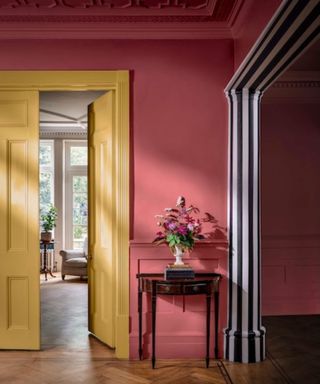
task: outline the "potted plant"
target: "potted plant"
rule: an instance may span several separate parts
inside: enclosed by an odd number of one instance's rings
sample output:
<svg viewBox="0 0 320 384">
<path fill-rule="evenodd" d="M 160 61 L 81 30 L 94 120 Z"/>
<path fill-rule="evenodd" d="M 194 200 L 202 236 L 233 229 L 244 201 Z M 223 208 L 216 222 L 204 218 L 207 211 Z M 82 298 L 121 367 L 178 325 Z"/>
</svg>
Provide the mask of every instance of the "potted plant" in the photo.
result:
<svg viewBox="0 0 320 384">
<path fill-rule="evenodd" d="M 52 239 L 52 231 L 53 229 L 56 225 L 57 214 L 57 210 L 52 204 L 46 214 L 41 215 L 41 226 L 43 230 L 41 233 L 41 240 L 43 241 L 50 242 Z"/>
</svg>

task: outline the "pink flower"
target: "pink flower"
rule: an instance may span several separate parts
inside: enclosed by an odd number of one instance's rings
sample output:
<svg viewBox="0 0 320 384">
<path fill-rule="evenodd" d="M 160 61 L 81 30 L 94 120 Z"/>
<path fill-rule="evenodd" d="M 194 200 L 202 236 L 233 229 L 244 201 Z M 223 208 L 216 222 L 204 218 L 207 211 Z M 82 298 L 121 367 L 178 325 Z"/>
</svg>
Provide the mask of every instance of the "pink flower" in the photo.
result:
<svg viewBox="0 0 320 384">
<path fill-rule="evenodd" d="M 175 223 L 169 223 L 168 228 L 171 230 L 175 230 L 176 228 L 177 227 Z"/>
<path fill-rule="evenodd" d="M 178 232 L 183 235 L 187 235 L 188 231 L 186 226 L 182 225 L 180 225 L 178 229 Z"/>
<path fill-rule="evenodd" d="M 193 231 L 194 229 L 194 225 L 192 223 L 188 223 L 187 228 L 189 229 L 187 230 Z"/>
</svg>

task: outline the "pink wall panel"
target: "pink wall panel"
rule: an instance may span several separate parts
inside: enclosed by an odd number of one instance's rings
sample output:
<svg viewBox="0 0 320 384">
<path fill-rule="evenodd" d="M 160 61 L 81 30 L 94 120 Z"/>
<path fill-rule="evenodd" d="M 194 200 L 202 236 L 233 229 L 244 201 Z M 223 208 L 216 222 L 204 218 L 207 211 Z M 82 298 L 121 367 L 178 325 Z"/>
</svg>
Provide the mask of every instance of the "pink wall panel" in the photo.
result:
<svg viewBox="0 0 320 384">
<path fill-rule="evenodd" d="M 157 302 L 157 337 L 156 346 L 158 358 L 169 358 L 182 357 L 187 358 L 204 357 L 206 345 L 205 339 L 206 331 L 206 308 L 205 295 L 190 297 L 184 297 L 159 296 Z M 173 257 L 166 246 L 156 247 L 150 244 L 132 243 L 131 249 L 130 262 L 131 289 L 130 296 L 131 322 L 130 343 L 130 358 L 138 358 L 138 317 L 137 294 L 138 285 L 135 276 L 139 272 L 162 272 L 167 264 L 173 261 Z M 227 260 L 226 243 L 222 242 L 197 244 L 190 257 L 185 258 L 185 262 L 191 264 L 195 271 L 219 272 L 223 277 L 220 287 L 220 305 L 219 338 L 220 357 L 222 357 L 223 347 L 223 340 L 222 329 L 226 326 L 227 296 Z M 151 349 L 151 305 L 150 296 L 143 294 L 143 340 L 145 357 L 150 357 Z M 213 357 L 213 339 L 214 312 L 211 316 L 211 354 Z"/>
<path fill-rule="evenodd" d="M 304 92 L 303 96 L 291 97 L 291 101 L 281 98 L 276 103 L 267 97 L 262 107 L 262 271 L 263 287 L 262 291 L 263 299 L 262 304 L 263 314 L 267 315 L 320 314 L 320 213 L 318 201 L 320 193 L 320 181 L 319 177 L 320 161 L 320 133 L 318 121 L 319 104 L 315 98 L 311 104 L 306 103 L 307 98 L 306 89 L 295 89 L 294 92 Z M 294 90 L 288 89 L 288 94 Z"/>
<path fill-rule="evenodd" d="M 0 69 L 17 70 L 90 70 L 130 69 L 131 73 L 131 202 L 131 238 L 143 245 L 131 249 L 130 287 L 132 332 L 131 337 L 131 356 L 136 358 L 137 344 L 136 274 L 139 262 L 144 271 L 162 271 L 169 259 L 167 248 L 146 247 L 142 244 L 151 244 L 157 229 L 154 215 L 162 212 L 164 208 L 174 205 L 178 195 L 185 195 L 188 204 L 194 204 L 204 211 L 212 212 L 222 225 L 226 226 L 227 196 L 227 104 L 223 91 L 233 72 L 233 40 L 195 41 L 115 41 L 91 40 L 0 41 L 1 54 Z M 181 298 L 174 301 L 160 300 L 159 307 L 162 311 L 163 321 L 159 320 L 159 356 L 176 357 L 187 355 L 204 357 L 204 312 L 200 311 L 197 303 L 186 302 L 185 313 L 181 309 Z M 193 263 L 198 270 L 222 270 L 226 275 L 226 260 L 225 251 L 213 252 L 211 246 L 199 250 L 199 259 L 195 251 Z M 224 299 L 221 309 L 221 327 L 225 326 L 226 306 Z M 222 287 L 224 298 L 226 293 L 226 283 L 225 278 Z M 167 328 L 168 318 L 172 327 Z"/>
</svg>

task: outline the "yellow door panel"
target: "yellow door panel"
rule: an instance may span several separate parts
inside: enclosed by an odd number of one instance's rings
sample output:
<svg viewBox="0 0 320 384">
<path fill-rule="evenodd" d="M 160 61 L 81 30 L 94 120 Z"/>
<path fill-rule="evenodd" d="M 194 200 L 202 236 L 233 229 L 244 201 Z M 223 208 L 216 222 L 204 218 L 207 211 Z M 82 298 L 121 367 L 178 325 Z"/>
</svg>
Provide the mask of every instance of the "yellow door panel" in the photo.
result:
<svg viewBox="0 0 320 384">
<path fill-rule="evenodd" d="M 0 266 L 0 349 L 39 349 L 40 342 L 39 259 L 38 204 L 38 153 L 39 131 L 39 103 L 38 92 L 33 91 L 23 92 L 0 92 Z"/>
<path fill-rule="evenodd" d="M 89 106 L 88 116 L 89 120 L 89 240 L 89 329 L 96 337 L 110 346 L 114 348 L 114 303 L 115 293 L 114 280 L 115 272 L 113 256 L 113 233 L 115 214 L 113 175 L 114 170 L 113 157 L 113 124 L 112 120 L 114 115 L 113 106 L 113 92 L 110 91 L 99 98 Z"/>
</svg>

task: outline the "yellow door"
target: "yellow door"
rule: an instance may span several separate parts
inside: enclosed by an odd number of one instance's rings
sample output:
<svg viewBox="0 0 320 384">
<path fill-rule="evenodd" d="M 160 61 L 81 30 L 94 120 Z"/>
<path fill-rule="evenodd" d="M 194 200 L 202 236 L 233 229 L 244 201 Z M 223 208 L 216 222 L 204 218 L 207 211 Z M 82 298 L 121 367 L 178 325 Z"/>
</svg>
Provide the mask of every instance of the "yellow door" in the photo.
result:
<svg viewBox="0 0 320 384">
<path fill-rule="evenodd" d="M 97 338 L 110 346 L 114 348 L 114 279 L 115 273 L 112 249 L 113 245 L 113 232 L 115 205 L 113 199 L 113 174 L 114 170 L 113 157 L 113 137 L 112 133 L 113 125 L 112 120 L 114 115 L 113 110 L 113 92 L 109 91 L 89 106 L 88 114 L 89 128 L 88 134 L 89 156 L 89 276 L 89 331 L 94 334 Z"/>
<path fill-rule="evenodd" d="M 0 92 L 0 349 L 40 349 L 40 336 L 39 263 L 38 178 L 39 106 L 38 92 L 30 91 L 26 92 Z"/>
</svg>

